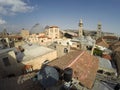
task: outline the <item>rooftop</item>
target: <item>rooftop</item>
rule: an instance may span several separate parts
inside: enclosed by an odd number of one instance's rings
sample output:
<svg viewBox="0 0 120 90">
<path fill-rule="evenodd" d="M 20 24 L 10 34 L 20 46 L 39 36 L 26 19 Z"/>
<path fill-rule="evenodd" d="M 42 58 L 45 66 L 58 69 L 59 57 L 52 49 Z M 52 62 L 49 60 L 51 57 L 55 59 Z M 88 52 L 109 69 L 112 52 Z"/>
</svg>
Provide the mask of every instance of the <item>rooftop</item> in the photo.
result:
<svg viewBox="0 0 120 90">
<path fill-rule="evenodd" d="M 14 50 L 14 48 L 7 48 L 5 49 L 0 49 L 0 54 L 6 53 L 10 51 Z"/>
<path fill-rule="evenodd" d="M 57 26 L 51 26 L 48 28 L 60 28 Z"/>
<path fill-rule="evenodd" d="M 98 59 L 95 57 L 91 55 L 86 51 L 75 51 L 68 53 L 68 54 L 60 58 L 49 63 L 49 65 L 53 66 L 57 66 L 62 69 L 65 69 L 66 67 L 70 67 L 72 68 L 74 72 L 73 76 L 74 78 L 79 80 L 82 85 L 88 88 L 91 88 L 94 82 L 96 75 L 96 73 L 98 69 Z"/>
<path fill-rule="evenodd" d="M 102 38 L 101 38 L 97 40 L 96 39 L 96 44 L 100 46 L 102 46 L 108 48 L 109 46 L 106 41 Z"/>
<path fill-rule="evenodd" d="M 21 46 L 25 49 L 24 54 L 23 61 L 31 60 L 32 59 L 37 57 L 48 53 L 54 51 L 54 50 L 46 47 L 35 45 L 34 44 L 30 46 L 31 45 L 25 44 L 27 45 Z"/>
<path fill-rule="evenodd" d="M 110 72 L 115 72 L 117 70 L 113 68 L 111 62 L 108 60 L 104 58 L 98 57 L 99 61 L 99 68 L 102 69 L 103 69 Z"/>
</svg>

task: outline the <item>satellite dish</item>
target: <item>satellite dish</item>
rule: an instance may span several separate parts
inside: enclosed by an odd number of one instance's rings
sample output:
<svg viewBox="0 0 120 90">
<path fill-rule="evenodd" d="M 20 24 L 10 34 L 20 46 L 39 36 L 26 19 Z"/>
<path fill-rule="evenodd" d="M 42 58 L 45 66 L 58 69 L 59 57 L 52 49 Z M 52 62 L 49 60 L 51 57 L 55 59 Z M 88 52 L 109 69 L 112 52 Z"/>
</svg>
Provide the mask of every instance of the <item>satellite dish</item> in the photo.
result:
<svg viewBox="0 0 120 90">
<path fill-rule="evenodd" d="M 57 83 L 59 79 L 59 75 L 57 71 L 54 67 L 48 66 L 43 67 L 39 72 L 38 75 L 38 79 L 41 85 L 45 88 L 47 88 L 53 86 Z"/>
</svg>

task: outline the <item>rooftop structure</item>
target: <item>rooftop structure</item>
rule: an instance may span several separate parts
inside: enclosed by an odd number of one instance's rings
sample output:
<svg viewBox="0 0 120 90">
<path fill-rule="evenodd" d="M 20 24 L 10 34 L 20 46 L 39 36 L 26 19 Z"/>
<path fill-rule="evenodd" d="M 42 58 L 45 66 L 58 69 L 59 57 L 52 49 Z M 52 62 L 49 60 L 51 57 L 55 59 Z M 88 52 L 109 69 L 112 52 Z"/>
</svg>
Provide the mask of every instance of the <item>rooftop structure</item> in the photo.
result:
<svg viewBox="0 0 120 90">
<path fill-rule="evenodd" d="M 38 23 L 35 24 L 35 26 L 34 24 L 30 30 L 31 35 L 32 34 L 35 33 L 39 33 L 44 31 L 44 30 L 43 26 Z"/>
<path fill-rule="evenodd" d="M 79 34 L 78 32 L 79 36 L 79 37 L 83 36 L 83 24 L 82 19 L 80 19 L 79 24 Z"/>
<path fill-rule="evenodd" d="M 97 30 L 97 39 L 102 37 L 102 34 L 101 25 L 102 27 L 101 23 L 98 23 Z"/>
<path fill-rule="evenodd" d="M 39 56 L 41 56 L 53 51 L 55 51 L 55 50 L 41 46 L 36 45 L 34 44 L 30 46 L 27 44 L 23 46 L 21 46 L 25 49 L 24 54 L 26 56 L 24 56 L 22 61 L 26 61 L 31 60 Z"/>
<path fill-rule="evenodd" d="M 46 47 L 36 45 L 32 44 L 34 45 L 29 45 L 27 44 L 21 47 L 24 48 L 24 52 L 18 52 L 17 56 L 17 60 L 24 64 L 25 65 L 32 65 L 33 66 L 33 70 L 40 69 L 42 64 L 45 60 L 49 60 L 49 61 L 53 60 L 57 58 L 57 51 Z"/>
</svg>

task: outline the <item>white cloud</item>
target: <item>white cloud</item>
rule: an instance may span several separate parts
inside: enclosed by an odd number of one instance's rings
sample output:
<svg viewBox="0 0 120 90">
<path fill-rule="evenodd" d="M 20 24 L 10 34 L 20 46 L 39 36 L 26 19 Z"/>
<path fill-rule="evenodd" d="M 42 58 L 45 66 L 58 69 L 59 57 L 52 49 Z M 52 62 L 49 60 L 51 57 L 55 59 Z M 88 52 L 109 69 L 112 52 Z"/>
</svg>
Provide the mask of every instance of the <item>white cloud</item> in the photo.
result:
<svg viewBox="0 0 120 90">
<path fill-rule="evenodd" d="M 6 22 L 5 20 L 1 19 L 0 20 L 0 25 L 7 23 Z"/>
<path fill-rule="evenodd" d="M 24 12 L 28 12 L 32 10 L 33 10 L 34 7 L 32 6 L 30 6 L 22 0 L 0 0 L 0 14 L 6 15 L 9 14 L 14 14 L 18 12 L 23 13 Z"/>
</svg>

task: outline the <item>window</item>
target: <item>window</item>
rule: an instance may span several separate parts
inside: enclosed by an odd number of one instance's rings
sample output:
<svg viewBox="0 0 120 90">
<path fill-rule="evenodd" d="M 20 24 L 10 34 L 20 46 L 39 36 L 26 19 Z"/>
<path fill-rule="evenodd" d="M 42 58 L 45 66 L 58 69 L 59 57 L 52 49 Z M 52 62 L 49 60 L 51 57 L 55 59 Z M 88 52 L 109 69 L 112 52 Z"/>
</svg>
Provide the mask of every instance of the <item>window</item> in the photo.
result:
<svg viewBox="0 0 120 90">
<path fill-rule="evenodd" d="M 68 49 L 66 48 L 64 48 L 64 53 L 68 53 Z"/>
<path fill-rule="evenodd" d="M 3 62 L 5 66 L 10 66 L 9 58 L 8 57 L 4 57 L 6 58 L 3 58 Z"/>
<path fill-rule="evenodd" d="M 67 45 L 69 45 L 69 42 L 67 42 Z"/>
<path fill-rule="evenodd" d="M 80 47 L 80 45 L 77 45 L 77 47 Z"/>
<path fill-rule="evenodd" d="M 44 42 L 42 39 L 41 42 Z"/>
</svg>

